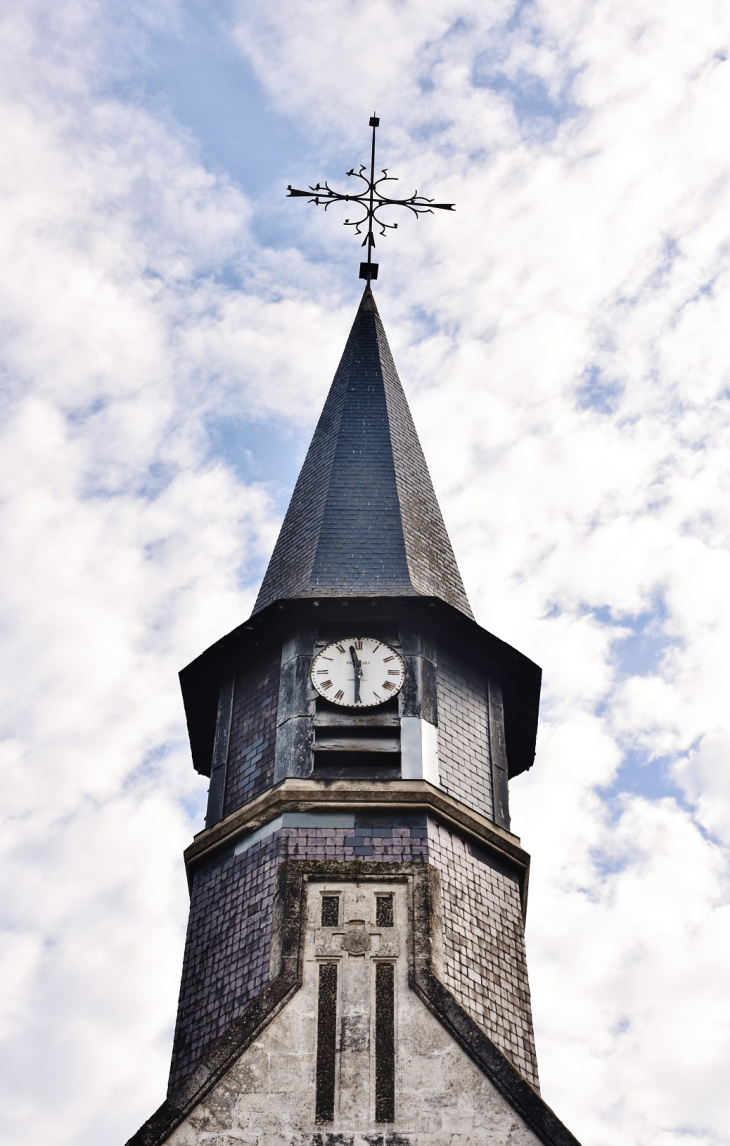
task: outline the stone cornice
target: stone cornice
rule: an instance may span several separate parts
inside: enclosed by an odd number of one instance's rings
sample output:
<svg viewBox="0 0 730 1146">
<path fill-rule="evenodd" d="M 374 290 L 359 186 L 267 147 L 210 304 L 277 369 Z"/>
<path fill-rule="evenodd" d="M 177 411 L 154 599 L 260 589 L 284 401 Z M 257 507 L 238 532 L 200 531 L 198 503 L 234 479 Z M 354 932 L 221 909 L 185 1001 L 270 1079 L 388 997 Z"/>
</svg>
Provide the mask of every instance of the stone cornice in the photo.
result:
<svg viewBox="0 0 730 1146">
<path fill-rule="evenodd" d="M 184 853 L 185 862 L 189 872 L 199 863 L 244 835 L 260 828 L 283 813 L 341 809 L 356 810 L 360 808 L 412 811 L 421 810 L 433 816 L 448 827 L 472 839 L 498 859 L 513 866 L 519 875 L 522 897 L 523 913 L 526 909 L 530 856 L 522 848 L 518 837 L 498 826 L 460 801 L 423 780 L 365 780 L 325 781 L 291 778 L 283 781 L 211 827 L 197 834 Z"/>
</svg>

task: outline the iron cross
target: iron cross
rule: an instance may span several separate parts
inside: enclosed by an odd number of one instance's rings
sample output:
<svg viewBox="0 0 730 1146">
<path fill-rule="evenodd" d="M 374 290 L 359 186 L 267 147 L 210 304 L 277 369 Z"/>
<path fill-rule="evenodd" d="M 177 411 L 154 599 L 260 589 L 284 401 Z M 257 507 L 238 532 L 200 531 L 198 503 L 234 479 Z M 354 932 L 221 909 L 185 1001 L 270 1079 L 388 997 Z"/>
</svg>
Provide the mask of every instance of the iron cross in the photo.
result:
<svg viewBox="0 0 730 1146">
<path fill-rule="evenodd" d="M 372 251 L 375 246 L 374 227 L 379 227 L 381 236 L 386 236 L 387 230 L 397 229 L 397 223 L 386 223 L 376 213 L 383 207 L 397 206 L 405 207 L 417 216 L 439 209 L 453 211 L 455 204 L 437 203 L 416 193 L 407 198 L 392 198 L 382 193 L 381 185 L 389 181 L 397 181 L 396 177 L 390 177 L 386 169 L 382 169 L 382 175 L 376 180 L 375 170 L 376 130 L 381 120 L 374 114 L 368 122 L 372 130 L 370 177 L 366 177 L 366 166 L 362 164 L 357 172 L 352 168 L 346 176 L 360 179 L 364 185 L 359 193 L 345 194 L 332 190 L 327 181 L 305 190 L 293 189 L 290 184 L 287 189 L 289 197 L 306 197 L 316 205 L 324 205 L 325 210 L 334 202 L 352 202 L 358 204 L 365 212 L 356 220 L 345 219 L 344 225 L 354 227 L 356 235 L 363 234 L 362 228 L 367 225 L 367 232 L 361 246 L 367 247 L 367 261 L 360 264 L 359 277 L 369 282 L 378 278 L 378 264 L 372 261 Z"/>
</svg>

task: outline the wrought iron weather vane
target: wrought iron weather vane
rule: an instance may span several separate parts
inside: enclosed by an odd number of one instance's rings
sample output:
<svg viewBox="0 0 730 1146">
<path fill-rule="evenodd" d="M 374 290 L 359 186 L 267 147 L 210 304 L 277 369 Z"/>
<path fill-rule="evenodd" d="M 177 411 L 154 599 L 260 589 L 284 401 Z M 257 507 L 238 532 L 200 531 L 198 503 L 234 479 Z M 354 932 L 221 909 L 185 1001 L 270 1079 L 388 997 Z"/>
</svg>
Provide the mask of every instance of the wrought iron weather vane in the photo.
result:
<svg viewBox="0 0 730 1146">
<path fill-rule="evenodd" d="M 361 263 L 359 277 L 369 282 L 378 278 L 378 263 L 372 262 L 372 252 L 375 245 L 374 228 L 379 228 L 381 236 L 385 236 L 388 230 L 397 229 L 398 224 L 385 222 L 376 214 L 382 208 L 396 206 L 404 207 L 417 216 L 437 210 L 455 210 L 455 204 L 437 203 L 416 193 L 407 198 L 393 198 L 384 194 L 382 184 L 398 180 L 388 175 L 387 169 L 382 169 L 382 175 L 376 180 L 375 170 L 376 130 L 380 122 L 378 116 L 372 116 L 369 121 L 372 132 L 370 175 L 368 179 L 365 165 L 361 165 L 358 171 L 351 169 L 346 175 L 361 180 L 364 185 L 359 192 L 347 194 L 334 191 L 326 181 L 306 190 L 295 189 L 288 185 L 288 197 L 306 197 L 316 205 L 324 205 L 325 211 L 334 202 L 352 202 L 362 208 L 364 213 L 356 220 L 345 219 L 344 225 L 353 227 L 359 236 L 368 227 L 362 245 L 367 248 L 367 261 Z"/>
</svg>

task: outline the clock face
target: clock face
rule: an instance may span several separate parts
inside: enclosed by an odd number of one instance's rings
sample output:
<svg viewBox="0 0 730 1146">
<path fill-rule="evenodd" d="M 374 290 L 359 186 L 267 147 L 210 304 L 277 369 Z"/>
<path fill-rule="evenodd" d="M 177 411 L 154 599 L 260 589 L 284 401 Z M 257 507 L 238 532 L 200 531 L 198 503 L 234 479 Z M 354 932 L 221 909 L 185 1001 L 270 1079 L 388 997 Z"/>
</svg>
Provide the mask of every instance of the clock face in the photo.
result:
<svg viewBox="0 0 730 1146">
<path fill-rule="evenodd" d="M 328 646 L 316 655 L 312 663 L 311 676 L 315 688 L 320 695 L 335 704 L 350 708 L 371 707 L 381 704 L 397 694 L 402 688 L 405 678 L 405 667 L 403 658 L 391 647 L 372 637 L 345 638 Z"/>
</svg>

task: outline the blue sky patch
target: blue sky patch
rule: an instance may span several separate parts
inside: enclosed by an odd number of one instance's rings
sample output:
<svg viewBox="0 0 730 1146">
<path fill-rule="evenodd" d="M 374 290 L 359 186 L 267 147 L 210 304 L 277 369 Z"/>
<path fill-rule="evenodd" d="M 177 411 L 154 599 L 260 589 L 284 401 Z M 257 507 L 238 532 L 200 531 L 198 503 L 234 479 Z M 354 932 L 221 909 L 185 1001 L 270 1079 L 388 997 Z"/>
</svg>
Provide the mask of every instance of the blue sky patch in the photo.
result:
<svg viewBox="0 0 730 1146">
<path fill-rule="evenodd" d="M 675 643 L 662 629 L 667 615 L 663 602 L 658 601 L 654 610 L 641 614 L 632 620 L 621 620 L 621 626 L 631 629 L 629 633 L 618 638 L 612 644 L 612 660 L 618 669 L 620 676 L 640 676 L 653 675 L 659 671 L 664 653 Z"/>
<path fill-rule="evenodd" d="M 487 88 L 509 100 L 518 123 L 524 133 L 550 138 L 555 134 L 559 125 L 576 113 L 577 106 L 572 95 L 572 79 L 554 93 L 540 75 L 519 69 L 514 77 L 508 75 L 496 65 L 490 54 L 486 53 L 476 59 L 472 75 L 472 83 L 477 87 Z"/>
<path fill-rule="evenodd" d="M 209 439 L 211 457 L 221 460 L 233 469 L 242 483 L 261 482 L 270 486 L 270 491 L 281 513 L 285 512 L 311 437 L 312 428 L 308 426 L 300 431 L 294 430 L 288 425 L 272 422 L 257 422 L 226 415 L 207 420 L 206 427 Z"/>
<path fill-rule="evenodd" d="M 622 390 L 620 383 L 614 379 L 609 379 L 598 365 L 593 364 L 586 369 L 581 382 L 577 390 L 578 405 L 584 409 L 594 409 L 606 415 L 611 415 L 615 413 L 618 406 Z"/>
<path fill-rule="evenodd" d="M 256 197 L 278 178 L 286 185 L 287 168 L 309 151 L 306 138 L 298 131 L 292 118 L 277 114 L 253 72 L 235 48 L 230 33 L 227 4 L 193 1 L 183 7 L 181 25 L 155 37 L 149 52 L 150 65 L 145 73 L 137 78 L 142 80 L 148 99 L 165 101 L 177 120 L 191 131 L 200 144 L 202 161 L 209 167 L 232 178 L 249 196 Z"/>
<path fill-rule="evenodd" d="M 654 801 L 669 798 L 675 800 L 678 805 L 689 811 L 684 791 L 673 779 L 671 775 L 672 760 L 667 757 L 658 757 L 652 760 L 647 752 L 639 748 L 631 748 L 624 752 L 622 762 L 613 779 L 609 785 L 599 787 L 600 794 L 609 806 L 616 798 L 629 794 Z M 621 814 L 618 806 L 615 814 Z"/>
</svg>

